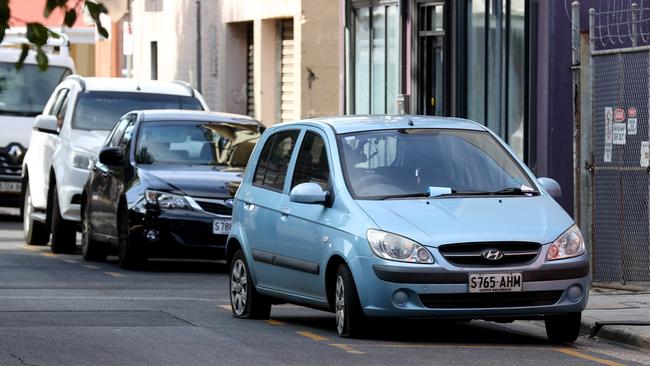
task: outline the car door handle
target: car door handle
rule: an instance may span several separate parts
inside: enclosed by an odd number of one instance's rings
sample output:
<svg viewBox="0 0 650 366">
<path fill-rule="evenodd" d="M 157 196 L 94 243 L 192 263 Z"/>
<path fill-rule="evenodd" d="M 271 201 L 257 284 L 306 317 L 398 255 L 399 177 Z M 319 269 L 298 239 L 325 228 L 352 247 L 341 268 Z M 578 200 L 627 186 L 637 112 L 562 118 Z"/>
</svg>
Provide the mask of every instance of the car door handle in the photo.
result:
<svg viewBox="0 0 650 366">
<path fill-rule="evenodd" d="M 290 213 L 290 209 L 288 208 L 283 208 L 279 211 L 281 211 L 281 220 L 286 221 Z"/>
<path fill-rule="evenodd" d="M 252 203 L 246 202 L 244 204 L 244 209 L 250 211 L 252 211 L 255 207 L 256 206 Z"/>
</svg>

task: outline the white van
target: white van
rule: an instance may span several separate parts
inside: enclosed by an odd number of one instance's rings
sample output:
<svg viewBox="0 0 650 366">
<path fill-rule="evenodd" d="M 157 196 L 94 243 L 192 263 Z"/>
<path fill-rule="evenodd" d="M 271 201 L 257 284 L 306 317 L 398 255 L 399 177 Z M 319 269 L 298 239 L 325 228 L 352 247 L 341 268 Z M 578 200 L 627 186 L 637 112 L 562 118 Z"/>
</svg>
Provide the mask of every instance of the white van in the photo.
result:
<svg viewBox="0 0 650 366">
<path fill-rule="evenodd" d="M 16 33 L 7 33 L 3 42 L 0 46 L 0 132 L 0 190 L 0 206 L 19 207 L 21 202 L 22 180 L 22 165 L 29 143 L 35 116 L 41 114 L 51 94 L 58 84 L 69 75 L 74 73 L 74 62 L 69 56 L 67 39 L 64 37 L 50 41 L 46 47 L 49 60 L 49 66 L 46 71 L 40 70 L 37 64 L 35 51 L 30 51 L 20 71 L 15 66 L 21 54 L 20 44 L 28 42 L 24 36 Z"/>
</svg>

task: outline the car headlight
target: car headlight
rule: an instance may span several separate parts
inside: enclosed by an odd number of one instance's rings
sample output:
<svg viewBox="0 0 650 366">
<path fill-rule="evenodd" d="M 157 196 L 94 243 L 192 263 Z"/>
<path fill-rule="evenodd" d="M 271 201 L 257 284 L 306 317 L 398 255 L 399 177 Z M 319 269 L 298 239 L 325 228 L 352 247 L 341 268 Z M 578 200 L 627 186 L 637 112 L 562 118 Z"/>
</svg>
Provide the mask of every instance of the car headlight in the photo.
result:
<svg viewBox="0 0 650 366">
<path fill-rule="evenodd" d="M 566 231 L 552 243 L 548 251 L 547 260 L 554 260 L 570 258 L 582 255 L 586 252 L 584 241 L 579 229 L 576 225 L 574 225 Z"/>
<path fill-rule="evenodd" d="M 171 209 L 187 209 L 191 211 L 192 207 L 188 201 L 181 195 L 174 194 L 170 193 L 151 190 L 145 190 L 145 199 L 147 203 L 156 206 L 160 208 Z"/>
<path fill-rule="evenodd" d="M 428 250 L 424 247 L 416 242 L 404 237 L 383 231 L 372 229 L 367 230 L 367 239 L 371 249 L 376 256 L 384 259 L 404 262 L 429 264 L 434 263 L 434 259 Z"/>
<path fill-rule="evenodd" d="M 92 152 L 76 148 L 68 148 L 68 162 L 72 167 L 80 169 L 89 170 L 91 167 L 92 162 L 95 156 Z"/>
</svg>

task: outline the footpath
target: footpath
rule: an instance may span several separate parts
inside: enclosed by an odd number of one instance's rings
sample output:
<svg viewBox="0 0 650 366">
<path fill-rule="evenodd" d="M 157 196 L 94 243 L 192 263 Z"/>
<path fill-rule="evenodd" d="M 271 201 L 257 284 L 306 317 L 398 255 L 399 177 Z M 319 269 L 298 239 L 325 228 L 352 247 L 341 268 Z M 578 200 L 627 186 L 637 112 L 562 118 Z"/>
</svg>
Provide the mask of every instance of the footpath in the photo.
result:
<svg viewBox="0 0 650 366">
<path fill-rule="evenodd" d="M 582 331 L 591 337 L 606 339 L 635 346 L 650 351 L 650 288 L 646 291 L 627 291 L 595 287 L 591 291 L 587 309 L 583 312 L 582 321 Z"/>
</svg>

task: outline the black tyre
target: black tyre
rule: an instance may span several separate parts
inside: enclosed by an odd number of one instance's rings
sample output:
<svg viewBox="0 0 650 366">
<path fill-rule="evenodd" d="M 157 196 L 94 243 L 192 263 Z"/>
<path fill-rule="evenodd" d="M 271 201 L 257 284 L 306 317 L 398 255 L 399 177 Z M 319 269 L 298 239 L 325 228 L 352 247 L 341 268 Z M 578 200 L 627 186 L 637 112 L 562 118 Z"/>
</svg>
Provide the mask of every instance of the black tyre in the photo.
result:
<svg viewBox="0 0 650 366">
<path fill-rule="evenodd" d="M 358 337 L 362 335 L 366 320 L 365 314 L 363 313 L 354 281 L 351 273 L 349 269 L 345 264 L 341 264 L 338 269 L 336 279 L 334 283 L 334 308 L 336 315 L 337 333 L 343 337 Z"/>
<path fill-rule="evenodd" d="M 24 188 L 22 213 L 23 221 L 23 227 L 25 242 L 30 245 L 46 245 L 48 242 L 50 233 L 45 223 L 33 220 L 32 215 L 34 211 L 28 182 L 26 179 L 23 183 Z"/>
<path fill-rule="evenodd" d="M 118 260 L 120 268 L 129 269 L 138 269 L 146 262 L 147 258 L 143 248 L 139 245 L 138 241 L 134 239 L 130 233 L 128 219 L 128 214 L 122 208 L 118 212 L 117 222 L 118 240 Z"/>
<path fill-rule="evenodd" d="M 74 222 L 66 220 L 61 216 L 57 189 L 56 184 L 52 188 L 52 204 L 51 213 L 52 217 L 51 222 L 51 230 L 52 234 L 51 241 L 51 249 L 53 253 L 68 254 L 74 253 L 76 249 L 76 236 L 77 230 Z"/>
<path fill-rule="evenodd" d="M 87 261 L 101 262 L 106 260 L 107 256 L 107 245 L 92 238 L 92 229 L 90 217 L 89 205 L 87 201 L 82 208 L 82 257 Z"/>
<path fill-rule="evenodd" d="M 235 318 L 258 319 L 270 319 L 271 303 L 267 297 L 258 293 L 255 289 L 245 257 L 241 249 L 234 254 L 231 262 L 230 271 L 230 295 L 232 311 Z"/>
<path fill-rule="evenodd" d="M 575 313 L 547 316 L 545 318 L 546 332 L 549 341 L 555 343 L 572 343 L 578 338 L 581 326 L 581 313 Z"/>
</svg>

